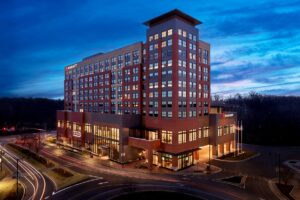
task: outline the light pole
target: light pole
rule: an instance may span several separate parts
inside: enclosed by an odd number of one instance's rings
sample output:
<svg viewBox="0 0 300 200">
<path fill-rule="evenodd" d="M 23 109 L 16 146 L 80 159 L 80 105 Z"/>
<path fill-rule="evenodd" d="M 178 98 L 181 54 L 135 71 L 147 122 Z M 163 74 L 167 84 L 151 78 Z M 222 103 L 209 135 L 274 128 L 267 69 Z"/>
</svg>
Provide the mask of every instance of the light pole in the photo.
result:
<svg viewBox="0 0 300 200">
<path fill-rule="evenodd" d="M 19 158 L 16 158 L 17 162 L 17 176 L 16 174 L 17 178 L 17 183 L 16 196 L 18 200 L 18 189 L 19 175 L 18 169 L 19 165 Z"/>
<path fill-rule="evenodd" d="M 242 119 L 241 121 L 241 128 L 240 126 L 241 132 L 241 153 L 243 153 L 243 130 Z"/>
<path fill-rule="evenodd" d="M 122 152 L 121 155 L 122 169 L 124 166 L 124 162 L 125 152 Z"/>
<path fill-rule="evenodd" d="M 210 169 L 211 155 L 211 147 L 210 140 L 210 136 L 208 137 L 209 151 L 209 160 L 208 164 L 209 162 L 208 169 L 209 171 Z"/>
<path fill-rule="evenodd" d="M 278 153 L 278 176 L 279 186 L 281 182 L 280 169 L 281 171 L 281 164 L 280 153 Z"/>
<path fill-rule="evenodd" d="M 1 166 L 1 172 L 3 167 L 2 166 L 3 160 L 3 156 L 5 153 L 1 148 L 0 152 L 0 156 L 1 156 L 0 160 Z"/>
</svg>

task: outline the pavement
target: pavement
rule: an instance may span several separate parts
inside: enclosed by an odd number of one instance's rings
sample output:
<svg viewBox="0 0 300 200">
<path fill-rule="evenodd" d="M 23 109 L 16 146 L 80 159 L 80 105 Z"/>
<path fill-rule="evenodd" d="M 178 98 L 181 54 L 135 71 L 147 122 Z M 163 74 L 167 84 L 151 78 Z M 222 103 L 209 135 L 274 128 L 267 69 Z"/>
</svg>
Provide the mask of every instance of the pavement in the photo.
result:
<svg viewBox="0 0 300 200">
<path fill-rule="evenodd" d="M 282 161 L 296 159 L 300 154 L 300 148 L 294 147 L 267 147 L 252 145 L 244 145 L 245 150 L 259 152 L 261 155 L 248 161 L 231 163 L 218 160 L 211 160 L 212 169 L 214 173 L 208 174 L 205 172 L 206 164 L 196 165 L 177 172 L 174 172 L 163 168 L 155 167 L 152 170 L 136 168 L 137 163 L 122 165 L 108 160 L 104 160 L 95 156 L 91 158 L 87 155 L 80 155 L 76 153 L 57 148 L 56 145 L 45 145 L 40 152 L 44 156 L 50 158 L 62 166 L 67 167 L 77 172 L 90 175 L 90 179 L 57 191 L 54 188 L 46 177 L 44 177 L 47 189 L 43 195 L 44 199 L 94 199 L 98 198 L 105 199 L 111 198 L 112 194 L 125 192 L 155 189 L 155 185 L 162 189 L 176 191 L 190 190 L 189 193 L 194 193 L 206 199 L 245 199 L 274 200 L 279 199 L 272 191 L 269 186 L 269 181 L 275 177 L 279 154 Z M 221 178 L 239 175 L 245 176 L 245 188 L 237 187 L 233 185 L 225 184 L 219 181 Z M 31 186 L 28 181 L 26 185 Z M 32 191 L 37 190 L 32 187 Z M 9 141 L 14 140 L 11 137 Z M 42 181 L 39 185 L 43 185 Z M 36 179 L 42 179 L 42 177 Z"/>
<path fill-rule="evenodd" d="M 45 195 L 47 195 L 51 194 L 54 188 L 52 182 L 40 172 L 37 170 L 30 164 L 21 158 L 17 155 L 7 149 L 3 147 L 0 148 L 4 151 L 5 151 L 5 156 L 4 154 L 3 158 L 5 161 L 5 163 L 8 167 L 14 174 L 14 177 L 17 177 L 17 159 L 19 159 L 18 166 L 18 172 L 19 180 L 25 187 L 25 192 L 23 198 L 24 199 L 30 199 L 34 200 L 43 199 Z"/>
</svg>

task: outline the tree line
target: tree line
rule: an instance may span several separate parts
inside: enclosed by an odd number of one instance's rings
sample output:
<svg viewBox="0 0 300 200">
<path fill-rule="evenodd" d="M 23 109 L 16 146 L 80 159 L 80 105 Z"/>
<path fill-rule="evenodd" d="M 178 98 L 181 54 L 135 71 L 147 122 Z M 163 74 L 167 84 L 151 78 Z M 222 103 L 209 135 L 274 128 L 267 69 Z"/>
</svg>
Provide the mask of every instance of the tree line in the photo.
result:
<svg viewBox="0 0 300 200">
<path fill-rule="evenodd" d="M 8 127 L 15 126 L 16 128 L 29 127 L 48 129 L 54 129 L 56 126 L 56 110 L 62 110 L 64 106 L 63 100 L 55 100 L 43 98 L 0 98 L 0 127 Z"/>
<path fill-rule="evenodd" d="M 277 96 L 263 95 L 255 93 L 251 93 L 246 96 L 237 95 L 226 99 L 221 99 L 216 96 L 213 99 L 212 105 L 221 105 L 225 111 L 235 111 L 238 115 L 238 119 L 243 122 L 243 134 L 244 142 L 247 143 L 265 145 L 300 145 L 300 97 L 294 96 Z M 63 100 L 56 100 L 41 98 L 0 98 L 0 128 L 4 126 L 29 127 L 55 129 L 56 125 L 56 110 L 63 110 Z"/>
<path fill-rule="evenodd" d="M 240 121 L 242 120 L 243 126 L 243 130 L 244 142 L 247 143 L 263 145 L 300 145 L 300 96 L 284 96 L 262 95 L 253 92 L 246 96 L 237 95 L 221 101 L 219 97 L 214 98 L 213 104 L 218 105 L 222 105 L 225 111 L 232 111 L 236 112 Z"/>
</svg>

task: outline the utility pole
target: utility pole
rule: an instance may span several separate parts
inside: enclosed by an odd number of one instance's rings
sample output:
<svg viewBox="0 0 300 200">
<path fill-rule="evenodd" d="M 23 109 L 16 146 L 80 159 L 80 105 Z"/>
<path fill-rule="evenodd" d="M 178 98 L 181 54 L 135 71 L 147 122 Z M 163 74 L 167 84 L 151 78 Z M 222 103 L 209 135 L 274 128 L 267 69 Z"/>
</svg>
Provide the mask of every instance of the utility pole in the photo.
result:
<svg viewBox="0 0 300 200">
<path fill-rule="evenodd" d="M 236 155 L 236 132 L 237 128 L 236 127 L 236 122 L 235 124 L 234 137 L 234 158 Z"/>
<path fill-rule="evenodd" d="M 241 122 L 241 153 L 243 153 L 243 130 L 242 119 Z"/>
<path fill-rule="evenodd" d="M 208 137 L 209 149 L 209 161 L 208 170 L 210 170 L 210 164 L 211 160 L 210 162 L 211 158 L 210 159 L 211 155 L 211 147 L 210 140 L 210 136 Z"/>
<path fill-rule="evenodd" d="M 17 162 L 17 176 L 16 174 L 17 178 L 17 183 L 16 196 L 18 200 L 18 189 L 19 175 L 18 170 L 19 164 L 19 160 L 20 159 L 16 158 Z"/>
<path fill-rule="evenodd" d="M 0 160 L 1 166 L 1 172 L 3 168 L 2 165 L 4 164 L 2 164 L 4 160 L 3 161 L 3 156 L 5 153 L 1 148 L 0 152 L 0 156 L 1 156 Z"/>
<path fill-rule="evenodd" d="M 279 186 L 281 182 L 280 178 L 281 180 L 280 172 L 281 168 L 280 163 L 281 163 L 280 159 L 281 161 L 280 157 L 280 153 L 278 153 L 278 174 Z"/>
</svg>

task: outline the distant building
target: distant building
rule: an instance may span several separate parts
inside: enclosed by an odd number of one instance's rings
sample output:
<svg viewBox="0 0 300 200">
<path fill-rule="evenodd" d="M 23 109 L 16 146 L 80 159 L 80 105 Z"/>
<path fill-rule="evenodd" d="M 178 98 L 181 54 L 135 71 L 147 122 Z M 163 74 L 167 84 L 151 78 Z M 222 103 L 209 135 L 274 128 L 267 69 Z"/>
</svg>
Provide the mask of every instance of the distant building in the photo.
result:
<svg viewBox="0 0 300 200">
<path fill-rule="evenodd" d="M 84 151 L 89 151 L 95 155 L 106 156 L 110 159 L 122 163 L 127 163 L 144 157 L 150 166 L 155 165 L 174 170 L 178 170 L 192 165 L 199 161 L 205 161 L 208 156 L 209 148 L 212 155 L 216 157 L 233 151 L 235 147 L 234 137 L 236 117 L 233 113 L 227 114 L 216 112 L 210 114 L 210 47 L 208 43 L 199 40 L 199 31 L 195 26 L 202 23 L 198 20 L 178 10 L 174 10 L 143 23 L 148 27 L 146 34 L 146 43 L 139 42 L 107 53 L 100 53 L 86 58 L 76 64 L 70 65 L 65 68 L 64 94 L 65 110 L 57 112 L 57 138 L 59 144 Z"/>
</svg>

